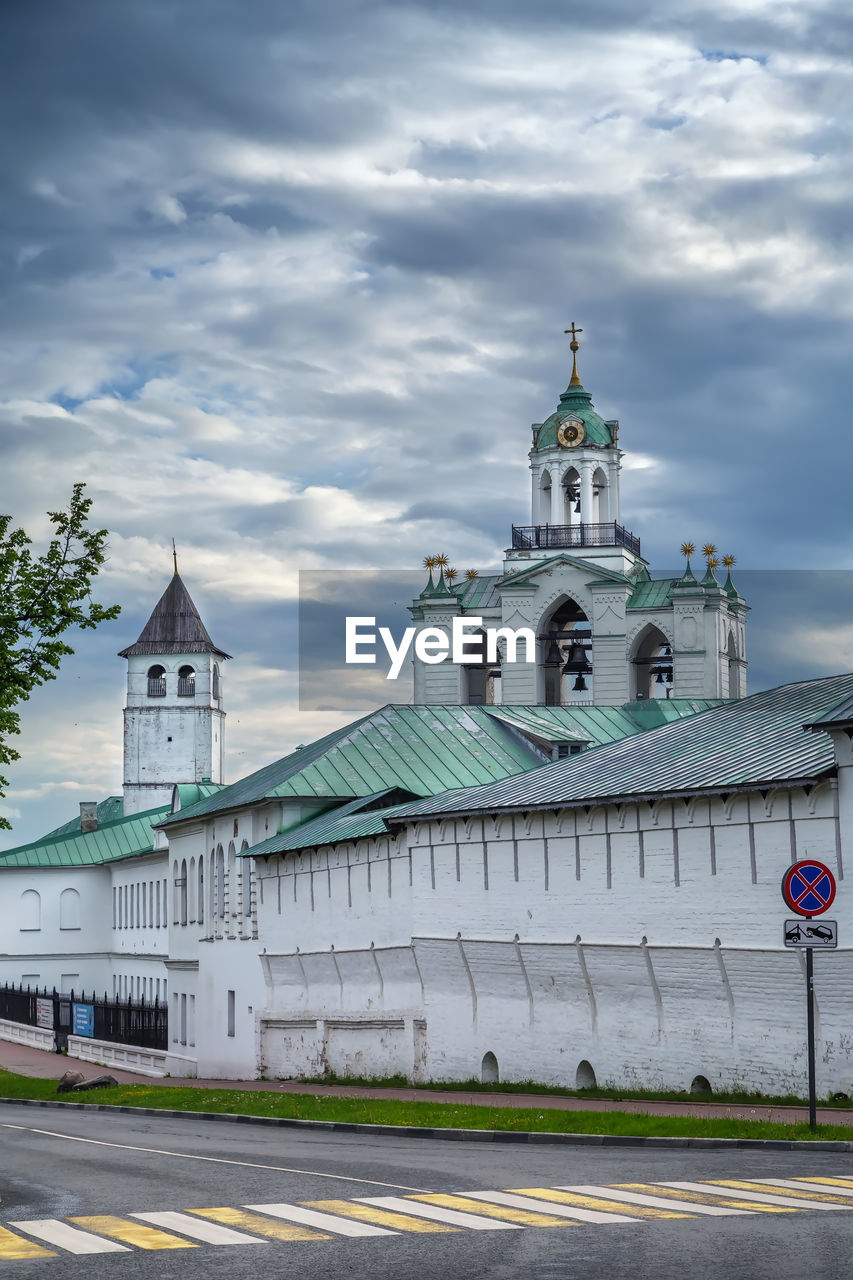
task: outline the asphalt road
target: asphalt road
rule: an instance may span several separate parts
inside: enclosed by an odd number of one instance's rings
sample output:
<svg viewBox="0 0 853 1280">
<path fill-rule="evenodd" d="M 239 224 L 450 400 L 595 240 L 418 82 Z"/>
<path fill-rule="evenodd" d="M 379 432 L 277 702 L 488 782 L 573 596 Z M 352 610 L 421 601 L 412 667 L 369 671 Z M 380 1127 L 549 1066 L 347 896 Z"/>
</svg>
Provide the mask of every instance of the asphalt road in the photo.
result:
<svg viewBox="0 0 853 1280">
<path fill-rule="evenodd" d="M 379 1280 L 575 1280 L 670 1280 L 775 1280 L 792 1276 L 831 1280 L 848 1275 L 853 1244 L 853 1155 L 813 1152 L 659 1150 L 552 1146 L 533 1147 L 284 1130 L 184 1119 L 85 1113 L 5 1105 L 0 1111 L 0 1211 L 0 1276 L 72 1280 L 280 1276 L 311 1280 L 356 1276 Z M 850 1178 L 851 1185 L 819 1183 L 803 1189 L 710 1186 L 676 1189 L 662 1183 Z M 304 1238 L 272 1239 L 272 1232 Z"/>
</svg>

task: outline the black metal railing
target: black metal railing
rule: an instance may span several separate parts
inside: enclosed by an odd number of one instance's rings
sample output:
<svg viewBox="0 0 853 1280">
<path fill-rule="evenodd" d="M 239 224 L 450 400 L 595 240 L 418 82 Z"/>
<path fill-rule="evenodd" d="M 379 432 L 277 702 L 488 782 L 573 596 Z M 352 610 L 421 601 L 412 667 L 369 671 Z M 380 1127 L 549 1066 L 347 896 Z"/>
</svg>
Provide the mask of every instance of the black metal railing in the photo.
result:
<svg viewBox="0 0 853 1280">
<path fill-rule="evenodd" d="M 160 697 L 166 695 L 166 682 L 165 678 L 156 678 L 148 677 L 148 696 L 156 696 Z"/>
<path fill-rule="evenodd" d="M 178 696 L 194 696 L 195 692 L 195 682 L 194 677 L 190 678 L 179 678 L 178 683 Z"/>
<path fill-rule="evenodd" d="M 75 1034 L 75 1027 L 86 1025 L 90 1029 L 81 1033 L 96 1039 L 121 1044 L 164 1050 L 168 1049 L 168 1007 L 156 998 L 150 1003 L 144 999 L 123 1001 L 103 996 L 58 992 L 54 990 L 5 985 L 0 987 L 0 1018 L 19 1023 L 53 1030 L 58 1051 L 66 1047 L 68 1034 Z M 52 1017 L 46 1006 L 49 1002 L 52 1006 Z"/>
<path fill-rule="evenodd" d="M 512 526 L 512 548 L 520 550 L 610 546 L 622 546 L 640 555 L 640 539 L 615 522 L 602 523 L 581 523 L 569 525 Z"/>
</svg>

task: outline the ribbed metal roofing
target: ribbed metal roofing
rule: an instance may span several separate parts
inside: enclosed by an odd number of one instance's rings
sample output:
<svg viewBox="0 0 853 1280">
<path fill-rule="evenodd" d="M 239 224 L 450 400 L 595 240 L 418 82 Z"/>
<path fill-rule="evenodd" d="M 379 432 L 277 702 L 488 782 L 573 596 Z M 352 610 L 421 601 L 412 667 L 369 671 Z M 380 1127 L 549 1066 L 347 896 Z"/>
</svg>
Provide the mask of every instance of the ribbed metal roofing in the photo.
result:
<svg viewBox="0 0 853 1280">
<path fill-rule="evenodd" d="M 246 857 L 258 857 L 356 840 L 369 835 L 381 834 L 386 831 L 385 818 L 394 814 L 404 806 L 398 804 L 365 811 L 365 798 L 359 798 L 304 823 L 283 833 L 266 839 L 258 844 L 244 850 L 237 856 Z"/>
<path fill-rule="evenodd" d="M 848 723 L 853 720 L 853 694 L 821 714 L 814 717 L 809 726 L 825 726 Z"/>
<path fill-rule="evenodd" d="M 230 656 L 214 645 L 182 580 L 176 571 L 136 642 L 118 653 L 122 657 L 183 653 L 212 653 L 226 659 Z"/>
<path fill-rule="evenodd" d="M 547 742 L 575 741 L 596 746 L 621 739 L 660 725 L 719 705 L 720 700 L 702 699 L 647 699 L 618 707 L 588 706 L 517 706 L 505 704 L 483 707 L 485 712 L 518 729 Z"/>
<path fill-rule="evenodd" d="M 677 579 L 658 579 L 642 580 L 638 582 L 627 602 L 626 607 L 630 609 L 640 609 L 664 607 L 669 605 L 672 587 L 676 585 Z"/>
<path fill-rule="evenodd" d="M 535 767 L 542 759 L 533 748 L 479 706 L 387 706 L 269 765 L 215 795 L 169 817 L 165 825 L 255 803 L 266 798 L 327 797 L 331 800 L 370 795 L 397 786 L 416 795 L 432 795 L 453 787 L 477 785 Z"/>
<path fill-rule="evenodd" d="M 817 778 L 833 770 L 836 758 L 828 735 L 804 733 L 803 726 L 837 705 L 842 698 L 853 697 L 853 674 L 787 685 L 730 702 L 642 734 L 593 749 L 496 784 L 467 789 L 401 807 L 394 819 L 498 809 L 544 807 L 603 800 L 609 798 L 709 791 Z"/>
<path fill-rule="evenodd" d="M 154 836 L 152 826 L 169 813 L 169 805 L 99 824 L 96 830 L 89 832 L 79 832 L 79 819 L 36 841 L 0 853 L 0 871 L 8 867 L 65 867 L 97 865 L 152 852 Z M 104 804 L 111 805 L 117 798 L 113 797 Z M 72 830 L 76 822 L 77 831 Z"/>
<path fill-rule="evenodd" d="M 480 610 L 500 607 L 500 595 L 497 589 L 497 585 L 502 579 L 501 573 L 492 575 L 479 575 L 471 579 L 465 579 L 460 583 L 454 583 L 454 592 L 462 607 L 467 610 Z"/>
</svg>

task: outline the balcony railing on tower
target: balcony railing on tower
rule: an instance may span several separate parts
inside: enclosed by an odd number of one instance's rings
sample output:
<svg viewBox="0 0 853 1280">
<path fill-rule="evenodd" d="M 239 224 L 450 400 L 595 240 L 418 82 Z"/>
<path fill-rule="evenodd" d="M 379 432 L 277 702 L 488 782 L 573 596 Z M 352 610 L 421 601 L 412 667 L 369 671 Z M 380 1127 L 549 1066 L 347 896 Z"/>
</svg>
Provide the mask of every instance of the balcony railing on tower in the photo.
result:
<svg viewBox="0 0 853 1280">
<path fill-rule="evenodd" d="M 566 525 L 512 526 L 512 548 L 519 550 L 617 546 L 624 547 L 640 556 L 640 539 L 615 522 L 603 523 L 581 523 Z"/>
</svg>

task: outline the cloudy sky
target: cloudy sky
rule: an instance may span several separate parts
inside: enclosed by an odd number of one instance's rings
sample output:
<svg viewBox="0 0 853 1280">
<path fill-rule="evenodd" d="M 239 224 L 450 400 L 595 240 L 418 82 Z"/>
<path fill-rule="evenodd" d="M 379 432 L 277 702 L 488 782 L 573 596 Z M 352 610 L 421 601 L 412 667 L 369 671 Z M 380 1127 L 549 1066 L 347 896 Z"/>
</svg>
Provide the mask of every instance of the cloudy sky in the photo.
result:
<svg viewBox="0 0 853 1280">
<path fill-rule="evenodd" d="M 217 643 L 236 656 L 226 681 L 232 779 L 344 721 L 352 704 L 341 688 L 325 710 L 297 710 L 296 571 L 349 568 L 412 570 L 427 552 L 446 551 L 458 566 L 495 567 L 513 521 L 526 522 L 529 425 L 551 412 L 570 372 L 564 327 L 582 324 L 581 374 L 600 412 L 622 421 L 624 517 L 654 568 L 673 568 L 681 540 L 714 541 L 746 570 L 853 568 L 850 510 L 853 272 L 850 244 L 853 19 L 839 0 L 654 0 L 526 0 L 387 0 L 13 0 L 0 10 L 0 186 L 1 507 L 40 539 L 46 510 L 64 504 L 74 480 L 85 480 L 112 550 L 97 595 L 124 608 L 120 620 L 79 637 L 75 658 L 27 705 L 7 809 L 16 824 L 5 845 L 38 835 L 89 799 L 119 790 L 124 665 L 114 653 L 135 637 L 169 578 L 174 535 L 184 577 Z M 853 666 L 853 618 L 816 600 L 792 624 L 763 629 L 804 675 Z"/>
</svg>

